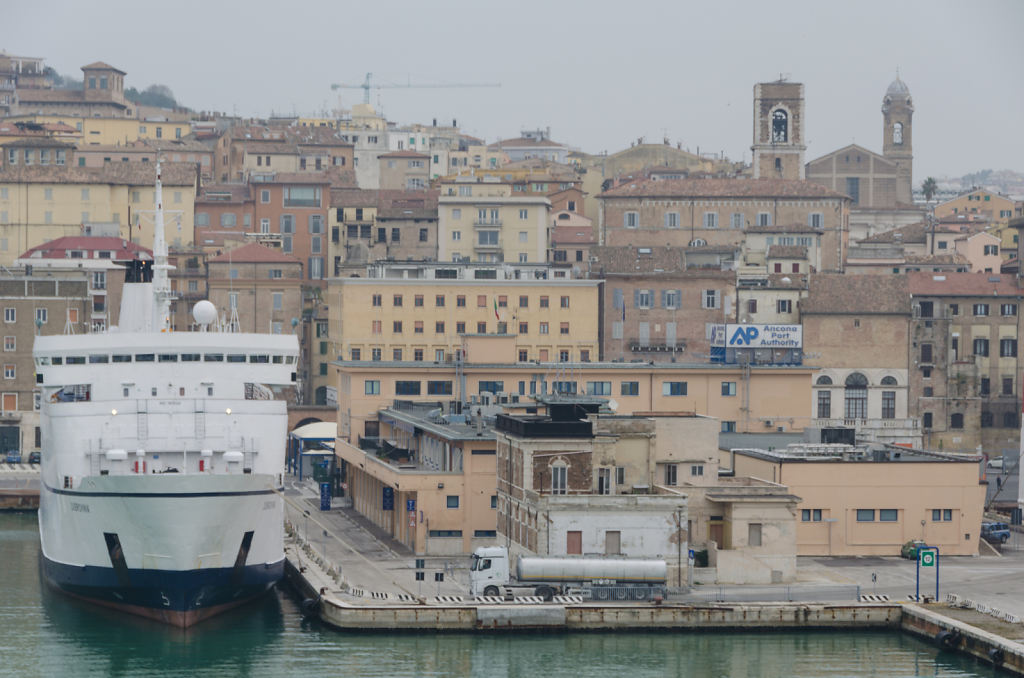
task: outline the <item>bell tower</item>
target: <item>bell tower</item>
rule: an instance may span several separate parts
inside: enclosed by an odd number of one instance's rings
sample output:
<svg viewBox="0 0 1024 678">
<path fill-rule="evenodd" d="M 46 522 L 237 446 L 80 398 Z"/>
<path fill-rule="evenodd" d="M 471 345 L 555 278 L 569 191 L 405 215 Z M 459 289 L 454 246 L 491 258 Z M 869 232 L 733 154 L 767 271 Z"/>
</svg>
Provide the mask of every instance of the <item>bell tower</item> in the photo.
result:
<svg viewBox="0 0 1024 678">
<path fill-rule="evenodd" d="M 805 179 L 804 155 L 806 148 L 804 130 L 804 92 L 802 84 L 788 82 L 781 78 L 777 82 L 755 84 L 754 89 L 753 144 L 751 148 L 753 155 L 753 178 Z"/>
<path fill-rule="evenodd" d="M 883 117 L 883 156 L 897 165 L 896 203 L 908 206 L 913 205 L 912 150 L 912 119 L 914 108 L 908 87 L 898 76 L 889 86 L 883 99 L 882 109 Z"/>
</svg>

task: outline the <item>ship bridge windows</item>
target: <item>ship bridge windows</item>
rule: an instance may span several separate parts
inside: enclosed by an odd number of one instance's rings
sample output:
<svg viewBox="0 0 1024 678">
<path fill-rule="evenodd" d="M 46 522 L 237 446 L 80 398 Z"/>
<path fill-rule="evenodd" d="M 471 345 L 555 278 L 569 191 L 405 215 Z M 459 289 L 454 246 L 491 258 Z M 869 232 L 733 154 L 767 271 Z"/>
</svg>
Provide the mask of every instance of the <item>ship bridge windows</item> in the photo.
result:
<svg viewBox="0 0 1024 678">
<path fill-rule="evenodd" d="M 54 356 L 53 358 L 52 356 L 52 364 L 55 365 L 63 365 L 63 358 L 58 356 Z"/>
<path fill-rule="evenodd" d="M 246 362 L 246 356 L 243 354 L 228 354 L 226 357 L 228 363 L 242 363 Z"/>
<path fill-rule="evenodd" d="M 100 364 L 109 362 L 109 356 L 104 354 L 92 354 L 88 356 L 88 362 L 91 364 Z"/>
<path fill-rule="evenodd" d="M 85 356 L 66 356 L 66 364 L 71 365 L 81 365 L 86 363 Z"/>
<path fill-rule="evenodd" d="M 50 402 L 55 403 L 80 402 L 87 402 L 91 400 L 91 385 L 87 384 L 80 384 L 78 385 L 65 385 L 53 392 L 50 397 Z"/>
<path fill-rule="evenodd" d="M 181 356 L 181 362 L 199 362 L 201 357 L 199 353 L 182 353 Z"/>
<path fill-rule="evenodd" d="M 159 354 L 158 359 L 159 362 L 178 362 L 178 354 Z"/>
<path fill-rule="evenodd" d="M 296 357 L 291 355 L 287 356 L 286 357 L 286 364 L 290 365 L 295 363 Z"/>
<path fill-rule="evenodd" d="M 155 354 L 151 353 L 147 353 L 145 354 L 135 354 L 135 362 L 155 362 Z"/>
<path fill-rule="evenodd" d="M 204 355 L 204 362 L 224 362 L 224 355 L 220 353 L 208 353 Z"/>
<path fill-rule="evenodd" d="M 272 356 L 272 362 L 275 364 L 282 364 L 284 361 L 284 356 L 280 355 L 276 355 Z"/>
<path fill-rule="evenodd" d="M 270 356 L 266 354 L 253 354 L 249 356 L 249 363 L 269 363 L 270 359 Z"/>
<path fill-rule="evenodd" d="M 132 356 L 129 354 L 114 354 L 112 357 L 112 362 L 117 363 L 128 363 L 132 362 Z"/>
</svg>

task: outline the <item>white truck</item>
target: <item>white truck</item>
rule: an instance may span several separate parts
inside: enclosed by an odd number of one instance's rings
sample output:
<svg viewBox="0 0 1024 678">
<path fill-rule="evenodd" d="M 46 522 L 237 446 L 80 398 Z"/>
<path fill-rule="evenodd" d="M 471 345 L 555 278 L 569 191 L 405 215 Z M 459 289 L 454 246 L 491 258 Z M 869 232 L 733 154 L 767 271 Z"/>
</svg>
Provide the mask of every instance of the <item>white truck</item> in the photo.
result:
<svg viewBox="0 0 1024 678">
<path fill-rule="evenodd" d="M 555 556 L 523 556 L 517 559 L 514 580 L 511 575 L 510 559 L 506 546 L 479 547 L 474 553 L 470 569 L 470 595 L 496 596 L 515 593 L 517 589 L 532 589 L 532 594 L 547 600 L 562 594 L 578 594 L 598 601 L 617 600 L 647 600 L 657 595 L 666 596 L 667 566 L 665 560 L 611 557 Z"/>
</svg>

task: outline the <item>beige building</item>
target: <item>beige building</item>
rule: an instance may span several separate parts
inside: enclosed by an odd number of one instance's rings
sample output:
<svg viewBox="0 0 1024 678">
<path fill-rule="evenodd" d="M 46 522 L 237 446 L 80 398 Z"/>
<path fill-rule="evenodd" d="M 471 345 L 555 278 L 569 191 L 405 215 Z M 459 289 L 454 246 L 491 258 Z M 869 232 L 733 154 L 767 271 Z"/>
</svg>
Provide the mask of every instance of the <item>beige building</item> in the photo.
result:
<svg viewBox="0 0 1024 678">
<path fill-rule="evenodd" d="M 906 275 L 860 276 L 818 274 L 810 277 L 807 295 L 800 303 L 804 351 L 816 356 L 814 361 L 819 367 L 815 374 L 813 408 L 815 426 L 826 427 L 855 427 L 858 437 L 921 447 L 921 423 L 914 415 L 910 402 L 910 378 L 911 314 L 910 299 Z"/>
<path fill-rule="evenodd" d="M 358 361 L 404 361 L 416 363 L 447 362 L 462 346 L 464 336 L 490 336 L 510 345 L 514 361 L 569 362 L 597 360 L 600 347 L 598 297 L 600 280 L 560 280 L 504 278 L 504 271 L 437 265 L 426 268 L 409 267 L 412 273 L 430 277 L 343 277 L 329 280 L 330 333 L 334 348 L 332 355 Z M 498 276 L 491 279 L 476 276 L 477 271 Z"/>
<path fill-rule="evenodd" d="M 59 166 L 5 166 L 0 172 L 0 265 L 9 265 L 21 253 L 47 241 L 66 236 L 79 236 L 91 224 L 116 224 L 119 236 L 148 248 L 152 246 L 152 212 L 154 205 L 155 166 L 145 163 L 112 163 L 102 168 Z M 172 246 L 192 242 L 193 226 L 193 208 L 196 195 L 197 174 L 195 164 L 167 163 L 161 166 L 167 239 Z"/>
<path fill-rule="evenodd" d="M 707 548 L 719 583 L 775 583 L 794 579 L 796 567 L 794 508 L 797 500 L 780 485 L 747 478 L 718 478 L 718 421 L 686 413 L 616 415 L 597 413 L 600 402 L 558 397 L 542 401 L 548 415 L 497 415 L 498 537 L 518 552 L 558 555 L 591 553 L 665 558 L 670 564 L 670 585 L 682 585 L 683 557 L 689 547 Z"/>
<path fill-rule="evenodd" d="M 743 246 L 745 254 L 766 251 L 773 244 L 808 246 L 811 264 L 818 271 L 842 271 L 847 241 L 849 198 L 813 182 L 766 178 L 762 179 L 666 179 L 625 182 L 598 195 L 601 206 L 599 244 L 612 246 L 661 247 L 704 247 Z M 752 234 L 764 233 L 763 241 Z"/>
<path fill-rule="evenodd" d="M 437 401 L 440 394 L 430 392 L 449 388 L 432 382 L 450 382 L 454 400 L 468 401 L 473 404 L 528 402 L 532 396 L 558 393 L 568 395 L 585 394 L 614 400 L 617 413 L 652 412 L 693 412 L 719 419 L 722 430 L 743 432 L 772 430 L 799 431 L 809 424 L 808 405 L 811 401 L 811 375 L 815 368 L 799 366 L 751 366 L 712 364 L 602 362 L 598 363 L 518 362 L 513 337 L 465 335 L 459 351 L 440 361 L 401 361 L 346 360 L 333 363 L 339 410 L 339 437 L 355 442 L 359 435 L 376 435 L 376 413 L 394 399 Z"/>
<path fill-rule="evenodd" d="M 8 120 L 42 124 L 64 124 L 80 133 L 80 138 L 77 142 L 80 148 L 96 145 L 102 146 L 123 145 L 139 140 L 170 141 L 187 138 L 192 132 L 191 123 L 187 121 L 159 119 L 155 120 L 116 117 L 94 117 L 77 113 L 59 114 L 34 113 L 13 116 Z"/>
<path fill-rule="evenodd" d="M 441 192 L 438 201 L 438 261 L 462 261 L 536 263 L 546 262 L 549 242 L 548 235 L 552 202 L 543 194 L 513 194 L 511 182 L 504 182 L 494 177 L 478 177 L 472 176 L 459 176 L 441 183 Z"/>
<path fill-rule="evenodd" d="M 428 188 L 430 181 L 430 156 L 412 150 L 403 150 L 380 155 L 378 160 L 380 164 L 380 189 L 396 191 L 420 191 Z"/>
<path fill-rule="evenodd" d="M 419 555 L 458 555 L 470 553 L 479 546 L 494 545 L 496 537 L 495 442 L 493 431 L 477 425 L 463 415 L 439 415 L 434 403 L 397 402 L 379 412 L 379 435 L 360 438 L 358 446 L 339 439 L 334 451 L 342 463 L 342 472 L 355 510 Z M 392 498 L 391 508 L 385 508 L 382 497 L 387 491 Z"/>
<path fill-rule="evenodd" d="M 792 446 L 771 451 L 742 449 L 724 453 L 735 473 L 785 484 L 800 499 L 796 539 L 798 556 L 896 556 L 905 542 L 918 539 L 941 549 L 942 555 L 977 555 L 986 485 L 979 483 L 979 457 L 964 457 L 889 446 L 876 449 L 845 446 L 814 447 Z"/>
</svg>

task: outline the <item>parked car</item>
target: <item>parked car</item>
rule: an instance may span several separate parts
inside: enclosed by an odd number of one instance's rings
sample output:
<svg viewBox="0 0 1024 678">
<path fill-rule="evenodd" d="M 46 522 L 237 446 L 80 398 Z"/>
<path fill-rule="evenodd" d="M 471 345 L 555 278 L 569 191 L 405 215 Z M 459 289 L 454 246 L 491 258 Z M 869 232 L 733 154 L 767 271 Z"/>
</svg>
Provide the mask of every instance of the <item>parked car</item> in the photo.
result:
<svg viewBox="0 0 1024 678">
<path fill-rule="evenodd" d="M 1004 466 L 1004 461 L 1003 457 L 996 457 L 990 459 L 987 464 L 988 468 L 996 470 L 1003 470 Z"/>
<path fill-rule="evenodd" d="M 19 450 L 9 450 L 6 454 L 6 463 L 21 463 L 22 459 L 21 454 Z"/>
<path fill-rule="evenodd" d="M 37 465 L 41 463 L 41 452 L 37 450 L 30 452 L 28 459 L 28 463 Z"/>
<path fill-rule="evenodd" d="M 925 542 L 921 540 L 912 540 L 905 543 L 902 547 L 901 552 L 901 557 L 909 559 L 916 560 L 918 556 L 918 551 L 922 548 L 927 546 Z"/>
<path fill-rule="evenodd" d="M 999 522 L 983 522 L 981 528 L 981 537 L 990 543 L 1004 544 L 1009 540 L 1010 534 L 1009 526 L 1005 523 Z"/>
</svg>

